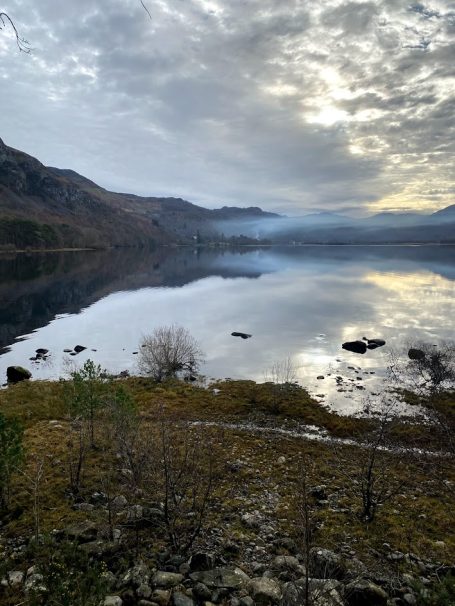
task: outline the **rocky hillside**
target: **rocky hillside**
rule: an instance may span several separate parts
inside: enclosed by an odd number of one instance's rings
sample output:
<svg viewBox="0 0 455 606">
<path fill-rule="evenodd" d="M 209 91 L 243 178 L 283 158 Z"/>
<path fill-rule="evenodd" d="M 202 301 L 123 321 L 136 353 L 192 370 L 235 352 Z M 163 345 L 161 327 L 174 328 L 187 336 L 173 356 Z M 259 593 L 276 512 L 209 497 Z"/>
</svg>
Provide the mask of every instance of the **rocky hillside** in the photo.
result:
<svg viewBox="0 0 455 606">
<path fill-rule="evenodd" d="M 7 146 L 0 140 L 0 247 L 9 249 L 34 248 L 88 247 L 103 248 L 117 246 L 145 246 L 153 244 L 188 242 L 200 237 L 199 229 L 208 237 L 214 230 L 211 225 L 215 220 L 245 217 L 270 217 L 272 213 L 264 213 L 259 208 L 241 209 L 224 207 L 218 210 L 208 210 L 181 199 L 145 197 L 109 192 L 86 178 L 73 171 L 47 167 L 31 156 Z"/>
</svg>

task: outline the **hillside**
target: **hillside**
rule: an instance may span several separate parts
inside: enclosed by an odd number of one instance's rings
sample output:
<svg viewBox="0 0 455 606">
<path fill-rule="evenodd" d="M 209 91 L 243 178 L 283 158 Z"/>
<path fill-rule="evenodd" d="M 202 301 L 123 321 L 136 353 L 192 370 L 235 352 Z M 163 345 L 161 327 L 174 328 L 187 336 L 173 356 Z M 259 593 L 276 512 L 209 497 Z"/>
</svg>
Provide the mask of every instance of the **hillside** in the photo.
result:
<svg viewBox="0 0 455 606">
<path fill-rule="evenodd" d="M 130 194 L 110 192 L 72 170 L 47 167 L 31 156 L 7 146 L 0 140 L 0 247 L 4 249 L 82 247 L 103 248 L 119 246 L 145 246 L 193 241 L 201 227 L 206 235 L 215 233 L 211 222 L 222 219 L 278 217 L 257 208 L 232 208 L 226 207 L 216 210 L 205 209 L 179 198 L 142 197 Z"/>
</svg>

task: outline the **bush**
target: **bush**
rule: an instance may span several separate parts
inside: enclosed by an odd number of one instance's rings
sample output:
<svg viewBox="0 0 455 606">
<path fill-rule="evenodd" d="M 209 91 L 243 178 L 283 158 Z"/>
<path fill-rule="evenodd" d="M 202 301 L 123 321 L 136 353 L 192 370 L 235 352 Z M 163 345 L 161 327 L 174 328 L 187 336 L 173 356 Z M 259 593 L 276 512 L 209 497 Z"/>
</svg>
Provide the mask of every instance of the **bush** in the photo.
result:
<svg viewBox="0 0 455 606">
<path fill-rule="evenodd" d="M 198 343 L 192 336 L 186 328 L 175 325 L 156 328 L 151 335 L 147 335 L 142 339 L 138 364 L 140 371 L 152 377 L 157 381 L 161 381 L 171 378 L 182 377 L 190 377 L 198 371 L 203 359 L 203 355 Z"/>
</svg>

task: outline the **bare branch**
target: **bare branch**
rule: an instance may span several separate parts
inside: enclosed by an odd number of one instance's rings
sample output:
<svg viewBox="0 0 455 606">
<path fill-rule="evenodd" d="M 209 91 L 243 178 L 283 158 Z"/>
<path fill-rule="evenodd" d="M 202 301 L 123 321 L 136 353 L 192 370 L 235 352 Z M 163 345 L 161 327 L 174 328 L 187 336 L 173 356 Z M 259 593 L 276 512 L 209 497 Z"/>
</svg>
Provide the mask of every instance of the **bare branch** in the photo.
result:
<svg viewBox="0 0 455 606">
<path fill-rule="evenodd" d="M 18 31 L 13 21 L 6 12 L 0 12 L 0 30 L 4 29 L 9 25 L 12 29 L 14 33 L 16 41 L 19 51 L 29 55 L 32 49 L 29 42 L 24 38 L 20 36 Z"/>
<path fill-rule="evenodd" d="M 143 0 L 140 0 L 142 6 L 148 15 L 150 19 L 151 20 L 152 20 L 152 16 L 149 10 L 145 4 L 144 4 Z"/>
</svg>

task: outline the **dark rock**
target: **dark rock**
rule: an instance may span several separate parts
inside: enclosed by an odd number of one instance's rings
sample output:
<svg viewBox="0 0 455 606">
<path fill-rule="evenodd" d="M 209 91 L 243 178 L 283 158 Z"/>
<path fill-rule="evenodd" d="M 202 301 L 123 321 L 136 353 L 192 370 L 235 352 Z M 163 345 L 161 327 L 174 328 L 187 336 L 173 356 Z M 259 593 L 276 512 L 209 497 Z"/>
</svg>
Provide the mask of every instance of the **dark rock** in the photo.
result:
<svg viewBox="0 0 455 606">
<path fill-rule="evenodd" d="M 63 353 L 71 353 L 72 351 L 71 349 L 67 348 L 66 347 L 63 351 L 65 352 Z"/>
<path fill-rule="evenodd" d="M 152 586 L 160 588 L 169 589 L 178 585 L 183 581 L 183 575 L 177 573 L 161 571 L 157 571 L 154 575 L 152 579 Z"/>
<path fill-rule="evenodd" d="M 197 552 L 191 556 L 189 563 L 191 571 L 199 571 L 208 570 L 212 569 L 215 565 L 215 558 L 213 554 L 205 552 Z"/>
<path fill-rule="evenodd" d="M 17 383 L 31 378 L 32 376 L 31 372 L 24 368 L 20 366 L 11 366 L 7 368 L 7 379 L 9 383 Z"/>
<path fill-rule="evenodd" d="M 386 341 L 382 339 L 376 338 L 372 339 L 368 339 L 368 345 L 374 345 L 377 347 L 381 347 L 385 345 L 386 343 Z"/>
<path fill-rule="evenodd" d="M 410 348 L 408 351 L 408 355 L 409 359 L 414 360 L 423 360 L 426 356 L 425 352 L 419 349 L 414 348 Z"/>
<path fill-rule="evenodd" d="M 266 606 L 273 604 L 280 604 L 282 593 L 280 585 L 275 579 L 263 577 L 257 577 L 252 579 L 248 585 L 248 592 L 253 599 L 255 604 Z"/>
<path fill-rule="evenodd" d="M 194 585 L 192 590 L 194 596 L 198 601 L 202 602 L 211 600 L 211 592 L 209 588 L 203 583 L 198 582 Z"/>
<path fill-rule="evenodd" d="M 388 595 L 382 588 L 367 580 L 359 580 L 347 585 L 345 589 L 345 595 L 348 606 L 364 606 L 368 603 L 368 606 L 387 606 Z"/>
<path fill-rule="evenodd" d="M 373 350 L 379 347 L 381 347 L 375 343 L 368 343 L 367 348 L 369 350 Z"/>
<path fill-rule="evenodd" d="M 35 350 L 36 355 L 37 354 L 44 355 L 48 353 L 50 351 L 47 349 L 43 348 L 39 348 Z"/>
<path fill-rule="evenodd" d="M 324 549 L 315 547 L 310 549 L 310 566 L 311 576 L 321 579 L 336 579 L 340 580 L 346 577 L 346 568 L 342 560 L 341 556 L 327 549 Z"/>
<path fill-rule="evenodd" d="M 238 332 L 232 332 L 230 336 L 239 337 L 243 339 L 247 339 L 252 337 L 252 335 L 246 333 Z"/>
<path fill-rule="evenodd" d="M 348 351 L 355 352 L 353 353 L 365 354 L 367 350 L 367 346 L 366 343 L 360 340 L 356 340 L 358 341 L 346 342 L 342 344 L 342 348 Z"/>
<path fill-rule="evenodd" d="M 88 348 L 85 347 L 80 345 L 76 345 L 74 348 L 74 352 L 79 353 Z"/>
<path fill-rule="evenodd" d="M 90 541 L 92 542 L 83 543 L 79 548 L 87 554 L 87 555 L 96 559 L 100 559 L 111 556 L 117 553 L 121 550 L 121 544 L 110 541 Z"/>
</svg>

